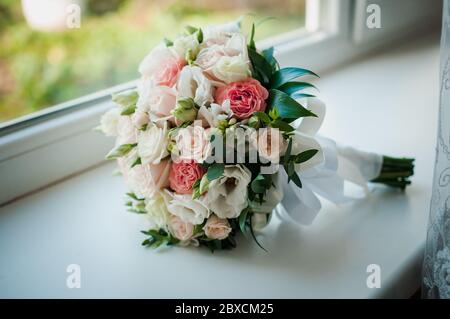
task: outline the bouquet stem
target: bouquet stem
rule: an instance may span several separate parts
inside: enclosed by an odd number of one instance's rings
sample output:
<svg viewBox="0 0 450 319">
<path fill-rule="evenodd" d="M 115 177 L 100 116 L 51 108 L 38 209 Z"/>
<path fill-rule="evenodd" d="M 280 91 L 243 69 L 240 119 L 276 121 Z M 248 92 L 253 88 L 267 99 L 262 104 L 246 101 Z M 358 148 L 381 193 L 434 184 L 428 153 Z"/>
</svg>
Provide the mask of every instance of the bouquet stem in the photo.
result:
<svg viewBox="0 0 450 319">
<path fill-rule="evenodd" d="M 383 162 L 381 171 L 379 176 L 370 182 L 384 184 L 393 187 L 399 188 L 403 191 L 407 185 L 411 184 L 411 181 L 409 179 L 414 173 L 414 159 L 408 158 L 395 158 L 387 156 L 383 156 Z"/>
</svg>

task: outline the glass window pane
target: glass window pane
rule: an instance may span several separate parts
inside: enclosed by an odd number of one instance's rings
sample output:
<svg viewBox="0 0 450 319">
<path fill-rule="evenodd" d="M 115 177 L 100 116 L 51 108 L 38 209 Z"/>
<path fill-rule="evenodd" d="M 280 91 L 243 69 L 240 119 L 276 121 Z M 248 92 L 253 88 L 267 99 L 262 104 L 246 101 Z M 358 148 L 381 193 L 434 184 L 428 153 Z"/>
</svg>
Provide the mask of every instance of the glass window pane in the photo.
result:
<svg viewBox="0 0 450 319">
<path fill-rule="evenodd" d="M 181 31 L 185 25 L 201 26 L 243 18 L 243 29 L 249 31 L 251 22 L 263 22 L 257 26 L 256 40 L 263 39 L 304 26 L 305 8 L 305 0 L 230 0 L 226 1 L 208 0 L 170 1 L 162 0 L 3 0 L 0 4 L 0 122 L 2 122 L 121 83 L 138 78 L 137 68 L 138 64 L 148 51 L 164 37 L 170 37 Z M 77 19 L 77 8 L 74 3 L 80 5 L 81 11 L 80 19 Z M 78 20 L 81 27 L 76 28 Z"/>
</svg>

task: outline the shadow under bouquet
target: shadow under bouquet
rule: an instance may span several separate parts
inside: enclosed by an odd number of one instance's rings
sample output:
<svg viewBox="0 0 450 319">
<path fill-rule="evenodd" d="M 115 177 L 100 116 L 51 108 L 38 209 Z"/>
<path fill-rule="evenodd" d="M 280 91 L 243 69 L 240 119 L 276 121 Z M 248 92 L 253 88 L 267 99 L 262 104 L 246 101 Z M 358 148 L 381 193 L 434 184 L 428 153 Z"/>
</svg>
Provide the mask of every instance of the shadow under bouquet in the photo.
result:
<svg viewBox="0 0 450 319">
<path fill-rule="evenodd" d="M 410 182 L 409 178 L 413 173 L 413 159 L 389 157 L 341 146 L 334 141 L 317 134 L 325 115 L 325 104 L 313 95 L 304 92 L 314 85 L 298 79 L 317 77 L 314 72 L 298 67 L 281 68 L 274 56 L 274 49 L 257 50 L 254 40 L 254 25 L 247 36 L 241 30 L 238 22 L 202 28 L 187 27 L 183 33 L 172 41 L 166 39 L 146 56 L 139 66 L 140 78 L 137 88 L 113 95 L 116 106 L 102 116 L 100 128 L 108 136 L 116 136 L 116 145 L 105 158 L 116 160 L 129 190 L 126 204 L 131 212 L 144 215 L 148 224 L 144 232 L 143 246 L 158 247 L 162 245 L 205 246 L 213 250 L 237 247 L 235 237 L 239 232 L 248 233 L 256 240 L 255 232 L 261 230 L 268 222 L 276 206 L 280 204 L 293 220 L 305 224 L 311 223 L 321 207 L 319 196 L 339 204 L 353 199 L 345 192 L 344 184 L 348 182 L 358 185 L 367 193 L 367 182 L 381 183 L 404 190 Z"/>
</svg>

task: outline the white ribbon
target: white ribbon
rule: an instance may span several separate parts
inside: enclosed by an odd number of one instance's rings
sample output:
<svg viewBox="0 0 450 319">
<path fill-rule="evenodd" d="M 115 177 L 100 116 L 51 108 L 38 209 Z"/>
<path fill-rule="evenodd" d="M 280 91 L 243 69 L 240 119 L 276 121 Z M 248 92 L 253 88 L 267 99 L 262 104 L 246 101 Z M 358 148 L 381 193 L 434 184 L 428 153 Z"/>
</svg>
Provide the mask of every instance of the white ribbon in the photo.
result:
<svg viewBox="0 0 450 319">
<path fill-rule="evenodd" d="M 287 177 L 285 172 L 279 172 L 279 176 L 283 190 L 284 196 L 280 204 L 291 218 L 297 222 L 306 225 L 311 224 L 322 207 L 320 197 L 324 198 L 336 204 L 348 202 L 356 199 L 345 192 L 345 183 L 350 182 L 359 186 L 368 194 L 367 182 L 377 177 L 381 171 L 382 161 L 382 156 L 374 153 L 370 153 L 339 145 L 331 139 L 316 135 L 324 119 L 326 108 L 324 103 L 316 98 L 308 98 L 305 106 L 319 117 L 308 117 L 303 119 L 295 133 L 292 154 L 296 154 L 302 151 L 313 148 L 320 150 L 312 159 L 295 167 L 302 183 L 302 188 L 299 188 L 291 182 L 287 184 Z"/>
</svg>

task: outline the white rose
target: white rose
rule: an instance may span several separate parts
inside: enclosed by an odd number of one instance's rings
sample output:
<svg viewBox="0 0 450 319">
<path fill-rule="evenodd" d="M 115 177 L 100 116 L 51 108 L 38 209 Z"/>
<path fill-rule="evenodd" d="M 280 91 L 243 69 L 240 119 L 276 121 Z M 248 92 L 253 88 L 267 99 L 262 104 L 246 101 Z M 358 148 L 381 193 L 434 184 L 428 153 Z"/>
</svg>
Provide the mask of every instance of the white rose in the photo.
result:
<svg viewBox="0 0 450 319">
<path fill-rule="evenodd" d="M 129 155 L 118 159 L 118 164 L 127 185 L 138 197 L 151 198 L 159 191 L 163 188 L 169 186 L 169 184 L 170 160 L 164 160 L 154 166 L 153 164 L 137 165 L 131 168 L 134 156 L 131 151 Z"/>
<path fill-rule="evenodd" d="M 116 143 L 117 145 L 128 144 L 133 144 L 137 142 L 137 138 L 139 133 L 138 129 L 135 126 L 130 116 L 119 116 L 118 122 L 117 125 L 117 138 Z"/>
<path fill-rule="evenodd" d="M 194 57 L 198 54 L 199 50 L 199 45 L 197 33 L 193 33 L 193 34 L 186 36 L 182 36 L 175 39 L 172 47 L 178 56 L 185 58 L 188 51 L 189 50 Z"/>
<path fill-rule="evenodd" d="M 178 217 L 185 222 L 187 222 L 195 225 L 203 223 L 204 219 L 209 217 L 210 212 L 206 205 L 199 199 L 192 199 L 192 195 L 188 194 L 171 194 L 172 198 L 169 202 L 167 207 L 170 213 Z"/>
<path fill-rule="evenodd" d="M 248 61 L 247 61 L 240 55 L 238 56 L 224 56 L 220 58 L 214 67 L 212 71 L 215 77 L 224 82 L 228 84 L 229 83 L 244 80 L 251 75 Z"/>
<path fill-rule="evenodd" d="M 154 124 L 147 127 L 146 131 L 140 133 L 138 139 L 138 146 L 137 144 L 138 153 L 141 159 L 142 164 L 145 164 L 149 163 L 153 164 L 157 164 L 165 157 L 170 154 L 167 150 L 168 142 L 169 142 L 168 133 L 167 122 L 164 122 L 162 128 L 161 128 Z"/>
<path fill-rule="evenodd" d="M 146 216 L 150 224 L 149 228 L 158 230 L 159 229 L 167 229 L 167 225 L 169 220 L 169 213 L 166 202 L 167 201 L 166 194 L 162 192 L 157 192 L 154 197 L 145 200 L 145 209 L 147 212 Z"/>
<path fill-rule="evenodd" d="M 225 46 L 226 53 L 230 56 L 234 56 L 241 55 L 242 59 L 248 63 L 250 62 L 249 60 L 247 46 L 247 40 L 245 36 L 243 34 L 239 33 L 234 33 L 227 42 Z"/>
<path fill-rule="evenodd" d="M 209 183 L 208 191 L 205 196 L 204 200 L 208 207 L 220 218 L 235 218 L 239 216 L 243 209 L 247 207 L 248 192 L 247 187 L 251 180 L 251 172 L 246 167 L 238 165 L 226 165 L 224 171 L 223 176 L 214 180 Z"/>
<path fill-rule="evenodd" d="M 228 99 L 221 105 L 215 103 L 211 103 L 209 107 L 205 106 L 201 106 L 198 112 L 198 117 L 202 122 L 203 127 L 216 127 L 220 121 L 228 119 L 232 114 L 230 107 L 230 100 Z"/>
<path fill-rule="evenodd" d="M 223 56 L 227 55 L 225 51 L 225 47 L 222 45 L 213 44 L 213 45 L 201 49 L 195 61 L 195 64 L 207 72 L 211 71 L 214 66 L 218 61 Z"/>
<path fill-rule="evenodd" d="M 117 136 L 118 133 L 117 128 L 119 120 L 120 114 L 120 109 L 116 107 L 114 107 L 102 115 L 100 122 L 100 130 L 107 136 Z"/>
<path fill-rule="evenodd" d="M 132 117 L 132 121 L 136 128 L 141 129 L 144 125 L 148 124 L 150 120 L 149 115 L 145 112 L 137 110 L 136 110 L 134 114 L 130 117 Z"/>
<path fill-rule="evenodd" d="M 203 29 L 204 38 L 204 42 L 209 43 L 220 43 L 224 44 L 232 34 L 238 34 L 241 32 L 240 27 L 240 21 L 236 20 L 238 21 L 234 21 L 224 24 L 210 25 Z"/>
<path fill-rule="evenodd" d="M 213 102 L 213 95 L 211 81 L 204 76 L 201 68 L 196 66 L 185 66 L 180 73 L 177 85 L 178 92 L 178 96 L 184 98 L 188 97 L 193 98 L 195 103 L 200 106 L 204 105 L 204 104 Z"/>
</svg>

